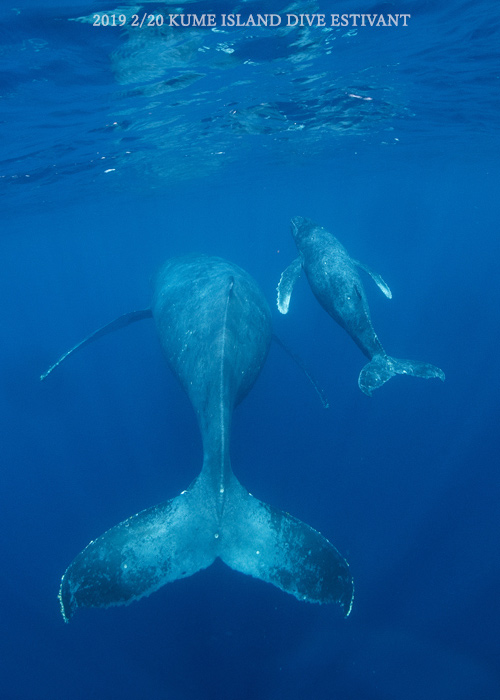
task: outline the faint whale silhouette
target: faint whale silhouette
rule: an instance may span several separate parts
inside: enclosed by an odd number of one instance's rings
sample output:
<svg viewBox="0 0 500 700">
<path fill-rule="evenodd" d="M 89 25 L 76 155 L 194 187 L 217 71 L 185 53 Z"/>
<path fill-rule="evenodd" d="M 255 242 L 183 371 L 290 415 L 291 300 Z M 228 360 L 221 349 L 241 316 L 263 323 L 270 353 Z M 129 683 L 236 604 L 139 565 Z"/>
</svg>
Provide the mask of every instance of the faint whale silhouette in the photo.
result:
<svg viewBox="0 0 500 700">
<path fill-rule="evenodd" d="M 294 217 L 291 222 L 291 230 L 300 255 L 282 273 L 278 287 L 277 305 L 280 313 L 287 314 L 293 287 L 303 268 L 313 292 L 320 304 L 336 322 L 343 327 L 370 361 L 360 372 L 358 383 L 361 390 L 368 395 L 397 374 L 408 375 L 424 378 L 438 378 L 444 381 L 445 376 L 442 370 L 430 364 L 418 361 L 396 359 L 386 354 L 372 326 L 367 299 L 358 271 L 358 267 L 368 273 L 387 297 L 392 299 L 392 293 L 384 280 L 365 265 L 350 257 L 340 242 L 324 228 L 303 217 Z"/>
<path fill-rule="evenodd" d="M 168 582 L 189 576 L 210 565 L 218 556 L 231 568 L 271 583 L 301 600 L 321 603 L 338 602 L 347 616 L 351 612 L 353 584 L 347 563 L 331 543 L 319 533 L 287 513 L 275 509 L 251 496 L 234 476 L 230 463 L 229 446 L 232 411 L 252 387 L 266 358 L 272 334 L 270 312 L 263 295 L 253 278 L 237 266 L 217 257 L 189 256 L 168 260 L 156 277 L 152 308 L 127 314 L 100 329 L 69 351 L 43 375 L 42 380 L 69 354 L 111 331 L 147 317 L 154 318 L 167 362 L 188 395 L 197 416 L 202 437 L 204 458 L 201 473 L 180 496 L 134 515 L 91 542 L 74 560 L 63 575 L 59 595 L 63 617 L 67 622 L 78 608 L 127 604 L 155 591 Z"/>
</svg>

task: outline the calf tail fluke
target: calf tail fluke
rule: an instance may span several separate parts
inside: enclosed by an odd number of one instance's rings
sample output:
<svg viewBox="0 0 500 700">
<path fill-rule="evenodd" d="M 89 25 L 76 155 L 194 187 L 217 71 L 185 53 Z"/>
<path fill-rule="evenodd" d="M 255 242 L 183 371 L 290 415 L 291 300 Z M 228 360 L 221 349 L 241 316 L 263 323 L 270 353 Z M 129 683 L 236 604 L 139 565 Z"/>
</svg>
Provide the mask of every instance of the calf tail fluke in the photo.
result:
<svg viewBox="0 0 500 700">
<path fill-rule="evenodd" d="M 386 355 L 379 354 L 374 356 L 370 362 L 361 370 L 358 381 L 359 388 L 367 395 L 371 396 L 373 391 L 381 386 L 391 378 L 396 375 L 408 375 L 423 378 L 437 378 L 444 382 L 445 376 L 443 371 L 437 367 L 431 364 L 418 361 L 397 359 Z"/>
<path fill-rule="evenodd" d="M 88 545 L 72 562 L 63 576 L 59 595 L 63 617 L 67 622 L 79 607 L 105 607 L 127 604 L 150 594 L 169 582 L 189 576 L 207 567 L 218 557 L 233 569 L 268 582 L 304 601 L 320 603 L 338 602 L 347 616 L 352 608 L 353 584 L 347 563 L 335 548 L 319 533 L 290 515 L 264 504 L 248 494 L 234 477 L 226 490 L 222 511 L 205 486 L 202 474 L 189 489 L 176 498 L 143 511 L 116 526 Z"/>
</svg>

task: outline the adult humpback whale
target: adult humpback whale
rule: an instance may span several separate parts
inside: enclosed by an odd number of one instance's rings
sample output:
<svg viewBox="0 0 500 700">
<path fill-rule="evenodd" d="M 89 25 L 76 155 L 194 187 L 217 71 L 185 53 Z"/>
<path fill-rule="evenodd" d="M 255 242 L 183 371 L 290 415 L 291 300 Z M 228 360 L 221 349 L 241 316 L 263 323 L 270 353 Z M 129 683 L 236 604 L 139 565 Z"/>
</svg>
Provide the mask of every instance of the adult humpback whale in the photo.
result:
<svg viewBox="0 0 500 700">
<path fill-rule="evenodd" d="M 167 362 L 188 395 L 196 413 L 203 443 L 203 468 L 195 481 L 178 497 L 140 512 L 114 527 L 86 547 L 72 562 L 63 576 L 59 595 L 63 617 L 67 622 L 78 607 L 104 607 L 129 603 L 153 592 L 166 583 L 189 576 L 210 565 L 218 556 L 231 568 L 271 583 L 301 600 L 320 603 L 339 602 L 347 616 L 352 606 L 353 586 L 347 563 L 330 542 L 312 528 L 286 513 L 275 509 L 250 495 L 232 473 L 229 454 L 229 440 L 233 408 L 243 399 L 255 382 L 267 355 L 271 336 L 270 311 L 262 293 L 252 277 L 235 265 L 217 257 L 190 256 L 168 260 L 156 277 L 152 309 L 124 315 L 87 338 L 66 354 L 43 375 L 42 379 L 68 355 L 106 333 L 153 315 Z"/>
<path fill-rule="evenodd" d="M 417 361 L 396 359 L 386 354 L 372 326 L 368 304 L 358 270 L 362 269 L 369 274 L 387 298 L 392 298 L 392 293 L 384 280 L 365 265 L 350 257 L 340 242 L 324 228 L 303 217 L 294 217 L 291 222 L 291 230 L 300 255 L 282 273 L 278 287 L 277 305 L 280 313 L 287 314 L 293 287 L 303 267 L 313 292 L 319 302 L 332 318 L 343 327 L 370 361 L 360 372 L 358 385 L 365 394 L 369 395 L 396 374 L 403 374 L 425 378 L 436 377 L 444 381 L 445 375 L 440 369 L 430 364 Z"/>
</svg>

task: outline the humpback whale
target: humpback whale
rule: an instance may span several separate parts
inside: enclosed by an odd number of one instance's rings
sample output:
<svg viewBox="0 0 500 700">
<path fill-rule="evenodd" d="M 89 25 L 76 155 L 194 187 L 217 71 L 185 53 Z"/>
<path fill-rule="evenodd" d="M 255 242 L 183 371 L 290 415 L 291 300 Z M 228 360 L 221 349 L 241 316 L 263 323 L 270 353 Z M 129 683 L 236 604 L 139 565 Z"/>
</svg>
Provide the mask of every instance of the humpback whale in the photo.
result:
<svg viewBox="0 0 500 700">
<path fill-rule="evenodd" d="M 199 476 L 177 497 L 142 511 L 113 527 L 88 545 L 71 563 L 62 578 L 59 595 L 63 618 L 67 623 L 78 608 L 127 604 L 150 594 L 169 582 L 189 576 L 209 566 L 218 557 L 231 568 L 270 583 L 304 601 L 321 603 L 338 602 L 347 616 L 352 608 L 353 584 L 347 562 L 325 537 L 299 520 L 256 499 L 239 483 L 231 468 L 229 448 L 232 411 L 254 385 L 266 358 L 272 334 L 269 308 L 261 291 L 251 276 L 237 266 L 217 257 L 188 256 L 167 260 L 156 277 L 151 308 L 122 316 L 85 339 L 62 357 L 40 378 L 44 378 L 68 355 L 107 333 L 144 318 L 153 317 L 167 363 L 187 393 L 197 417 L 203 445 L 203 465 Z"/>
<path fill-rule="evenodd" d="M 367 299 L 358 271 L 362 269 L 369 274 L 386 297 L 392 298 L 392 293 L 382 277 L 360 262 L 350 257 L 343 245 L 326 229 L 303 217 L 294 217 L 291 221 L 292 234 L 300 255 L 282 273 L 277 290 L 277 305 L 280 313 L 287 314 L 293 287 L 303 268 L 313 292 L 320 304 L 335 321 L 348 333 L 370 362 L 361 370 L 358 380 L 359 388 L 368 396 L 392 377 L 398 374 L 429 378 L 435 377 L 444 381 L 445 376 L 442 370 L 430 364 L 418 361 L 397 359 L 387 355 L 372 326 Z"/>
</svg>

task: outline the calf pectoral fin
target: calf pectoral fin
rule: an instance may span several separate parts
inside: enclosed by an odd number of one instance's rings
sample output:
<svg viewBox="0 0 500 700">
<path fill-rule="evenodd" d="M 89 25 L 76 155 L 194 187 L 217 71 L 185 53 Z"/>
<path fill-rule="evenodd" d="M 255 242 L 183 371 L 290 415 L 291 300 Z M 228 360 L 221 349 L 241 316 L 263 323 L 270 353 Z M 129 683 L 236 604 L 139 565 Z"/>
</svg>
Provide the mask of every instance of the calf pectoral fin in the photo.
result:
<svg viewBox="0 0 500 700">
<path fill-rule="evenodd" d="M 179 496 L 162 504 L 147 509 L 131 517 L 112 528 L 87 546 L 72 562 L 62 578 L 59 596 L 63 617 L 67 623 L 78 607 L 105 607 L 130 603 L 152 593 L 168 582 L 189 576 L 209 566 L 216 558 L 214 531 L 209 513 L 205 512 L 195 489 L 189 489 Z"/>
<path fill-rule="evenodd" d="M 144 310 L 135 311 L 124 314 L 92 333 L 72 348 L 66 352 L 45 372 L 39 378 L 43 380 L 70 355 L 105 335 L 125 327 L 137 321 L 152 317 L 152 313 L 151 309 L 142 309 Z"/>
<path fill-rule="evenodd" d="M 300 275 L 302 265 L 300 256 L 298 257 L 285 269 L 281 276 L 277 289 L 277 307 L 282 314 L 286 314 L 288 311 L 292 290 L 295 283 Z"/>
<path fill-rule="evenodd" d="M 271 583 L 300 600 L 316 603 L 327 603 L 336 602 L 341 605 L 346 616 L 350 613 L 353 595 L 353 584 L 348 564 L 332 544 L 317 531 L 287 513 L 276 509 L 256 499 L 242 489 L 243 493 L 231 506 L 227 503 L 224 518 L 223 536 L 220 546 L 219 555 L 224 562 L 233 569 Z"/>
<path fill-rule="evenodd" d="M 362 269 L 369 275 L 370 275 L 379 288 L 387 298 L 392 299 L 392 292 L 387 284 L 380 275 L 371 270 L 368 266 L 356 260 L 352 260 L 356 265 Z"/>
</svg>

